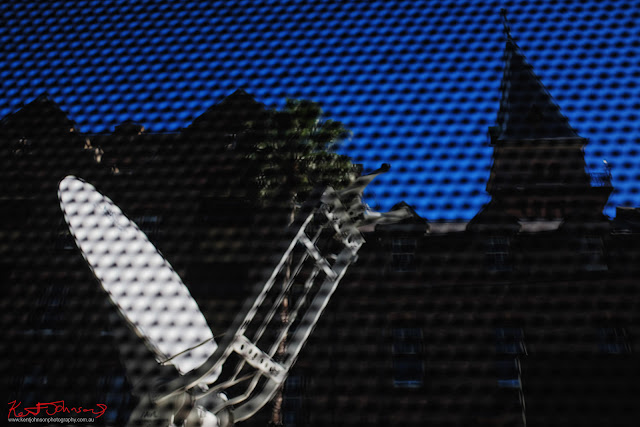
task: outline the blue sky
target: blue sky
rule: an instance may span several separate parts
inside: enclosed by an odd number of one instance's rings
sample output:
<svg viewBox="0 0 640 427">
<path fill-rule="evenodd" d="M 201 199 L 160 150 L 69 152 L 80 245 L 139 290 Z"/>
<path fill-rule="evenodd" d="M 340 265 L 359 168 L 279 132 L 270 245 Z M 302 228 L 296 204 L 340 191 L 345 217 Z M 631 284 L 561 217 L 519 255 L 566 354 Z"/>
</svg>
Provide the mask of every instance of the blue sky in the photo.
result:
<svg viewBox="0 0 640 427">
<path fill-rule="evenodd" d="M 375 181 L 366 201 L 385 210 L 403 199 L 429 220 L 471 219 L 489 198 L 484 191 L 492 160 L 486 129 L 495 123 L 499 102 L 504 37 L 499 9 L 507 8 L 512 33 L 530 63 L 579 134 L 591 140 L 585 151 L 588 164 L 595 171 L 602 170 L 603 158 L 611 164 L 616 189 L 605 212 L 613 217 L 617 205 L 640 206 L 640 91 L 638 84 L 640 73 L 640 2 L 630 1 L 362 1 L 346 0 L 324 1 L 75 1 L 22 1 L 0 4 L 0 35 L 4 52 L 0 57 L 0 115 L 6 115 L 46 90 L 85 132 L 105 132 L 129 118 L 141 123 L 151 131 L 177 131 L 234 90 L 242 88 L 270 107 L 281 107 L 287 98 L 307 98 L 321 103 L 327 117 L 343 121 L 354 135 L 340 150 L 371 170 L 388 161 L 393 170 Z"/>
</svg>

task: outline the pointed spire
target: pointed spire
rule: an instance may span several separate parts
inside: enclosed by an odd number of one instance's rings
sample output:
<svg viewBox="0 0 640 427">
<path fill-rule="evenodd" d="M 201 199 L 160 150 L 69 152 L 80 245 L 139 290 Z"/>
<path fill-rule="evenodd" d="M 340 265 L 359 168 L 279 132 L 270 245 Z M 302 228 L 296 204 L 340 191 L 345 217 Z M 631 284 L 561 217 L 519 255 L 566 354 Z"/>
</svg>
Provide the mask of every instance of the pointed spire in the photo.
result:
<svg viewBox="0 0 640 427">
<path fill-rule="evenodd" d="M 559 107 L 539 78 L 535 73 L 511 35 L 511 30 L 505 9 L 501 9 L 505 35 L 507 40 L 504 54 L 505 62 L 504 74 L 501 86 L 502 95 L 497 119 L 500 130 L 499 139 L 530 139 L 553 138 L 575 138 L 580 136 L 570 126 L 567 118 L 561 114 Z"/>
<path fill-rule="evenodd" d="M 503 22 L 503 27 L 505 35 L 508 39 L 512 39 L 510 32 L 510 25 L 507 16 L 507 12 L 505 8 L 500 9 L 500 14 L 502 18 Z"/>
</svg>

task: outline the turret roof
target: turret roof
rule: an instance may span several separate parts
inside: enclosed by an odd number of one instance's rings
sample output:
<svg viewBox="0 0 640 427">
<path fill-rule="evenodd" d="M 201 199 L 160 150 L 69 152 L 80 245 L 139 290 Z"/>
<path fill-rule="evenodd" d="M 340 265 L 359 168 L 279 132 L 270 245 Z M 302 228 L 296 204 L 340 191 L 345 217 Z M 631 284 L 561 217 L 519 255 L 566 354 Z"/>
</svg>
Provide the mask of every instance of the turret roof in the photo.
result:
<svg viewBox="0 0 640 427">
<path fill-rule="evenodd" d="M 499 140 L 514 139 L 570 138 L 580 137 L 570 125 L 567 118 L 561 114 L 559 107 L 534 71 L 532 66 L 528 63 L 523 53 L 511 36 L 505 16 L 505 31 L 507 39 L 504 57 L 505 61 L 504 73 L 501 86 L 501 98 L 497 121 L 500 129 Z"/>
</svg>

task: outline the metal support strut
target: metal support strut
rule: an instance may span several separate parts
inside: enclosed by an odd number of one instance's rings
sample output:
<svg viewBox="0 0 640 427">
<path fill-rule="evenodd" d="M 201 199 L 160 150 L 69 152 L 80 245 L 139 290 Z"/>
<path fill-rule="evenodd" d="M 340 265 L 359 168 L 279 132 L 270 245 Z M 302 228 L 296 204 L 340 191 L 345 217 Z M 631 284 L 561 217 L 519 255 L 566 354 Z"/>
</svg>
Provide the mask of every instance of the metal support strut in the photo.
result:
<svg viewBox="0 0 640 427">
<path fill-rule="evenodd" d="M 193 388 L 200 380 L 222 366 L 224 372 L 217 381 L 196 398 L 200 398 L 207 394 L 224 392 L 229 399 L 210 409 L 214 414 L 233 406 L 234 421 L 243 421 L 250 417 L 271 400 L 284 381 L 340 281 L 362 245 L 365 241 L 335 191 L 329 186 L 321 196 L 320 204 L 307 215 L 270 277 L 249 302 L 228 333 L 224 337 L 216 351 L 202 367 L 186 375 L 176 383 L 168 385 L 167 390 L 175 390 L 154 399 L 158 404 L 185 390 Z M 286 324 L 281 324 L 276 314 L 285 297 L 293 293 L 298 292 L 291 300 L 292 304 Z M 290 280 L 282 287 L 274 286 L 282 276 L 288 259 L 293 260 Z M 287 343 L 284 353 L 276 359 L 277 350 L 285 339 Z"/>
</svg>

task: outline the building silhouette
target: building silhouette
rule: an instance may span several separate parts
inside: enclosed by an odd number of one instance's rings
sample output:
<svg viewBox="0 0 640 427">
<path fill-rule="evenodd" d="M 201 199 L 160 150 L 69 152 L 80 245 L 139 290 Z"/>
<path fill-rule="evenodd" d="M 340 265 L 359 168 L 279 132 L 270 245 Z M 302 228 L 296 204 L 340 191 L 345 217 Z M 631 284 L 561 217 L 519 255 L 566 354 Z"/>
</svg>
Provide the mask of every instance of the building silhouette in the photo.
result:
<svg viewBox="0 0 640 427">
<path fill-rule="evenodd" d="M 125 122 L 108 134 L 83 134 L 46 93 L 0 121 L 0 215 L 3 221 L 0 229 L 1 277 L 7 285 L 6 308 L 3 318 L 3 374 L 8 380 L 9 401 L 15 399 L 26 404 L 63 400 L 72 406 L 106 403 L 109 409 L 97 422 L 109 425 L 124 425 L 135 402 L 122 362 L 126 359 L 154 361 L 154 357 L 126 327 L 84 261 L 66 225 L 57 198 L 57 183 L 67 175 L 76 175 L 95 185 L 139 225 L 188 285 L 217 336 L 225 332 L 254 283 L 260 280 L 266 268 L 272 268 L 272 251 L 280 251 L 279 243 L 287 222 L 271 210 L 257 206 L 243 159 L 258 131 L 267 109 L 240 89 L 202 114 L 189 128 L 175 133 L 151 133 L 138 123 Z M 252 130 L 247 132 L 245 122 L 252 121 Z"/>
<path fill-rule="evenodd" d="M 379 425 L 504 426 L 633 425 L 637 423 L 638 361 L 635 337 L 639 329 L 635 308 L 639 301 L 635 283 L 638 234 L 636 208 L 618 208 L 616 220 L 611 221 L 601 213 L 613 189 L 609 171 L 587 172 L 583 151 L 587 141 L 575 132 L 507 30 L 504 71 L 497 125 L 488 129 L 494 158 L 486 189 L 492 200 L 472 219 L 465 223 L 430 222 L 416 215 L 399 224 L 379 226 L 364 235 L 367 243 L 336 295 L 293 375 L 300 387 L 300 420 L 294 425 Z"/>
<path fill-rule="evenodd" d="M 284 419 L 287 426 L 411 425 L 470 426 L 637 425 L 638 321 L 637 261 L 640 256 L 640 210 L 621 206 L 614 221 L 601 213 L 613 189 L 609 172 L 587 172 L 583 153 L 587 140 L 576 133 L 507 31 L 504 76 L 496 126 L 489 129 L 494 161 L 486 188 L 492 199 L 472 220 L 462 223 L 432 222 L 416 214 L 400 223 L 364 230 L 367 243 L 337 291 L 285 386 Z M 99 422 L 121 426 L 135 403 L 121 361 L 123 348 L 131 347 L 130 357 L 148 357 L 120 321 L 70 237 L 56 199 L 57 183 L 70 173 L 92 182 L 137 222 L 189 286 L 216 334 L 224 333 L 252 286 L 272 267 L 272 255 L 279 255 L 287 217 L 257 204 L 244 159 L 265 130 L 266 108 L 241 89 L 208 110 L 179 133 L 154 133 L 133 122 L 125 122 L 108 134 L 82 134 L 55 102 L 45 94 L 0 121 L 0 276 L 8 285 L 3 318 L 3 364 L 11 398 L 29 402 L 51 399 L 88 404 L 104 401 L 111 409 Z M 269 408 L 245 425 L 266 425 Z"/>
</svg>

